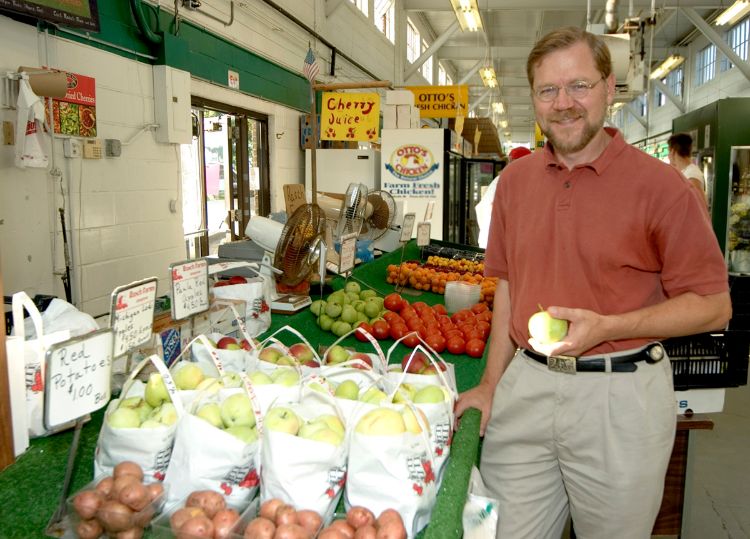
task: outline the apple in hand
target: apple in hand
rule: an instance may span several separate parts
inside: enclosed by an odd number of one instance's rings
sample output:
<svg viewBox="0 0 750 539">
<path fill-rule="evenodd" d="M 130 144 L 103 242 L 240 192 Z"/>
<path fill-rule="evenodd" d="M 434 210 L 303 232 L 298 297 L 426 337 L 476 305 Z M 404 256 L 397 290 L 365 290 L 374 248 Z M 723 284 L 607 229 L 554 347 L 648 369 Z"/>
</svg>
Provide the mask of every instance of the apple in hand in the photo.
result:
<svg viewBox="0 0 750 539">
<path fill-rule="evenodd" d="M 225 427 L 246 426 L 251 427 L 256 424 L 256 418 L 249 397 L 243 393 L 237 393 L 228 397 L 222 402 L 220 411 L 221 419 Z"/>
<path fill-rule="evenodd" d="M 567 335 L 569 321 L 552 317 L 547 311 L 543 310 L 532 315 L 529 320 L 528 325 L 529 334 L 534 339 L 541 344 L 552 344 L 558 342 Z"/>
<path fill-rule="evenodd" d="M 370 411 L 363 415 L 355 427 L 355 432 L 360 434 L 376 436 L 391 436 L 403 434 L 406 430 L 406 426 L 402 414 L 390 408 L 381 407 Z"/>
<path fill-rule="evenodd" d="M 268 430 L 287 433 L 296 436 L 300 428 L 301 422 L 296 413 L 290 409 L 285 407 L 274 407 L 267 411 L 264 421 L 264 425 Z"/>
<path fill-rule="evenodd" d="M 164 402 L 171 401 L 169 394 L 161 374 L 156 372 L 150 374 L 145 389 L 144 399 L 153 408 L 159 406 Z"/>
<path fill-rule="evenodd" d="M 220 428 L 224 427 L 221 415 L 221 411 L 219 405 L 216 403 L 208 403 L 200 407 L 195 414 L 198 417 L 206 421 L 215 427 Z"/>
<path fill-rule="evenodd" d="M 180 368 L 176 369 L 173 375 L 174 381 L 178 389 L 183 390 L 192 390 L 196 388 L 205 377 L 204 373 L 196 363 L 184 363 Z"/>
</svg>

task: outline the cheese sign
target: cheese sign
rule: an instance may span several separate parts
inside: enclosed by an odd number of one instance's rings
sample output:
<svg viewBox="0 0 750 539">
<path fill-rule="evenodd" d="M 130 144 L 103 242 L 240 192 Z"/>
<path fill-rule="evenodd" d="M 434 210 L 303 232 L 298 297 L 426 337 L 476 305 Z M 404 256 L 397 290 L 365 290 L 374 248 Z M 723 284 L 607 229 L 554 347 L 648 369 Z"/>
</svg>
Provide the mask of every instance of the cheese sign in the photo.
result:
<svg viewBox="0 0 750 539">
<path fill-rule="evenodd" d="M 420 111 L 420 117 L 425 118 L 451 118 L 459 116 L 466 116 L 468 109 L 468 98 L 469 94 L 467 85 L 454 85 L 452 86 L 418 86 L 406 87 L 415 94 L 415 105 Z"/>
<path fill-rule="evenodd" d="M 206 259 L 196 259 L 173 264 L 169 267 L 172 281 L 172 320 L 181 320 L 209 310 L 208 279 L 208 263 Z"/>
<path fill-rule="evenodd" d="M 426 246 L 430 244 L 431 226 L 430 222 L 422 222 L 417 225 L 417 246 L 421 247 Z"/>
<path fill-rule="evenodd" d="M 157 289 L 157 279 L 154 277 L 149 279 L 136 282 L 119 287 L 113 291 L 110 315 L 110 324 L 114 337 L 114 357 L 119 357 L 134 348 L 149 341 L 153 332 L 153 319 Z"/>
<path fill-rule="evenodd" d="M 378 93 L 348 93 L 324 92 L 321 104 L 321 116 L 320 139 L 325 140 L 359 141 L 376 141 L 379 137 L 380 99 Z"/>
<path fill-rule="evenodd" d="M 70 340 L 51 345 L 47 352 L 45 360 L 44 411 L 44 425 L 49 429 L 82 417 L 103 407 L 109 402 L 111 395 L 111 376 L 113 341 L 113 332 L 106 328 Z"/>
</svg>

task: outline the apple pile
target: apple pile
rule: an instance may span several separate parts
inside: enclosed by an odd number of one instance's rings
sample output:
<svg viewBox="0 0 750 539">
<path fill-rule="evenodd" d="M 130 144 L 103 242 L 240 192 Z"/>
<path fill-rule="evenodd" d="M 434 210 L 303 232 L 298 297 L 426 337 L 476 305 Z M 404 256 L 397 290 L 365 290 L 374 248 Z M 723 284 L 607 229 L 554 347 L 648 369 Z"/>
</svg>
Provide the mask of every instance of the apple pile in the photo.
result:
<svg viewBox="0 0 750 539">
<path fill-rule="evenodd" d="M 243 393 L 235 393 L 224 399 L 221 403 L 211 402 L 200 405 L 194 414 L 217 428 L 221 429 L 248 444 L 257 440 L 256 419 L 249 397 Z"/>
<path fill-rule="evenodd" d="M 240 519 L 240 515 L 237 510 L 227 506 L 226 501 L 220 493 L 210 490 L 199 490 L 191 493 L 186 499 L 184 506 L 176 510 L 170 517 L 170 527 L 175 536 L 179 538 L 202 539 L 226 539 L 233 535 L 233 531 Z"/>
<path fill-rule="evenodd" d="M 415 404 L 435 404 L 449 401 L 449 397 L 443 387 L 433 384 L 429 384 L 425 385 L 420 388 L 408 383 L 402 383 L 399 386 L 394 397 L 393 403 L 412 402 Z"/>
<path fill-rule="evenodd" d="M 270 346 L 264 348 L 259 352 L 258 357 L 260 360 L 280 366 L 299 366 L 303 365 L 309 367 L 316 368 L 321 365 L 316 361 L 314 351 L 305 343 L 299 342 L 290 346 L 286 353 L 278 347 Z"/>
<path fill-rule="evenodd" d="M 272 498 L 262 503 L 259 512 L 259 516 L 249 522 L 242 536 L 246 539 L 313 539 L 319 531 L 322 525 L 322 517 L 314 510 L 297 510 L 280 499 Z"/>
<path fill-rule="evenodd" d="M 122 461 L 114 467 L 112 476 L 107 476 L 99 480 L 93 488 L 88 488 L 77 493 L 71 500 L 75 515 L 80 519 L 75 526 L 75 534 L 82 539 L 96 539 L 106 532 L 112 537 L 137 538 L 142 537 L 144 529 L 149 523 L 163 499 L 164 488 L 161 483 L 143 484 L 143 470 L 138 464 L 130 461 Z"/>
<path fill-rule="evenodd" d="M 282 367 L 272 371 L 268 374 L 262 371 L 254 371 L 248 374 L 248 378 L 253 385 L 263 385 L 276 384 L 288 387 L 294 386 L 300 382 L 300 376 L 296 369 L 289 367 Z"/>
<path fill-rule="evenodd" d="M 310 310 L 316 318 L 318 326 L 325 331 L 329 331 L 338 336 L 342 336 L 346 334 L 359 324 L 364 322 L 369 324 L 373 323 L 381 317 L 384 311 L 384 299 L 371 289 L 363 289 L 356 281 L 348 281 L 343 290 L 338 290 L 332 293 L 324 300 L 315 300 L 310 306 Z"/>
<path fill-rule="evenodd" d="M 210 345 L 217 349 L 228 350 L 239 350 L 252 351 L 253 348 L 250 342 L 246 339 L 239 340 L 230 336 L 223 336 L 214 342 L 212 339 L 207 339 Z"/>
<path fill-rule="evenodd" d="M 338 447 L 344 440 L 345 430 L 343 422 L 337 416 L 330 414 L 325 414 L 308 421 L 303 420 L 289 407 L 277 406 L 268 410 L 264 420 L 264 427 L 271 431 L 282 432 L 305 439 L 327 443 Z"/>
<path fill-rule="evenodd" d="M 384 298 L 384 305 L 387 310 L 383 315 L 383 320 L 373 323 L 371 333 L 378 339 L 392 338 L 395 340 L 406 336 L 402 342 L 413 349 L 419 342 L 418 334 L 436 353 L 466 354 L 472 357 L 481 357 L 491 330 L 492 313 L 487 305 L 481 302 L 448 316 L 445 306 L 441 304 L 430 306 L 420 301 L 411 304 L 397 293 L 392 293 Z"/>
<path fill-rule="evenodd" d="M 153 407 L 143 398 L 139 396 L 135 396 L 124 399 L 120 401 L 117 408 L 107 415 L 106 420 L 109 426 L 113 428 L 159 428 L 174 425 L 178 419 L 176 407 L 170 402 L 163 402 Z"/>
<path fill-rule="evenodd" d="M 366 413 L 359 419 L 355 427 L 355 432 L 367 436 L 397 436 L 403 434 L 407 431 L 414 434 L 418 434 L 422 432 L 422 428 L 414 413 L 411 408 L 405 407 L 400 411 L 385 406 L 381 406 Z M 428 426 L 428 421 L 424 413 L 420 410 L 416 409 L 420 415 L 424 424 Z"/>
<path fill-rule="evenodd" d="M 318 539 L 346 539 L 350 538 L 363 539 L 406 539 L 407 535 L 403 520 L 398 512 L 393 509 L 386 509 L 376 518 L 370 509 L 359 506 L 349 508 L 345 519 L 335 520 L 318 534 Z"/>
<path fill-rule="evenodd" d="M 384 391 L 374 386 L 367 388 L 360 396 L 360 389 L 357 383 L 352 380 L 344 380 L 336 386 L 334 393 L 334 397 L 355 401 L 363 402 L 378 405 L 386 401 L 388 397 Z"/>
</svg>

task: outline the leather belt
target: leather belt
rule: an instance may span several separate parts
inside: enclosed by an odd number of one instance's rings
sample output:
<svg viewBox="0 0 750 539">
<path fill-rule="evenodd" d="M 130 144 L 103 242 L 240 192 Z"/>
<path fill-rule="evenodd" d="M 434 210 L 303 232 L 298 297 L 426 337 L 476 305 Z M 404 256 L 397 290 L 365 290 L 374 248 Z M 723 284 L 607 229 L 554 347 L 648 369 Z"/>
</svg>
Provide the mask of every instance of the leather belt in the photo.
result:
<svg viewBox="0 0 750 539">
<path fill-rule="evenodd" d="M 607 360 L 605 356 L 584 356 L 579 358 L 571 356 L 547 356 L 528 349 L 522 349 L 523 353 L 528 357 L 540 363 L 547 365 L 550 370 L 572 374 L 579 372 L 607 372 Z M 636 362 L 645 361 L 652 363 L 658 362 L 666 356 L 664 349 L 660 342 L 655 342 L 634 353 L 608 357 L 612 372 L 633 372 L 637 370 Z"/>
</svg>

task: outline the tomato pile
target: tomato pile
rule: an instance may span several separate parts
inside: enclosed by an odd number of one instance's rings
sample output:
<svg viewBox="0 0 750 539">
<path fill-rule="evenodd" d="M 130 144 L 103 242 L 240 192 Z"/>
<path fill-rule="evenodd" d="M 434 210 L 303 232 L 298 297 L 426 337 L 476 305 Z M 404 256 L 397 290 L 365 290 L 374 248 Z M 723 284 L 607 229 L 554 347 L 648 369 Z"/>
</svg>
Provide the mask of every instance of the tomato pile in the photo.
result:
<svg viewBox="0 0 750 539">
<path fill-rule="evenodd" d="M 417 334 L 433 349 L 439 353 L 447 352 L 458 355 L 464 354 L 474 357 L 482 357 L 491 327 L 492 313 L 484 302 L 476 303 L 469 309 L 463 309 L 449 316 L 443 304 L 429 305 L 420 301 L 411 304 L 397 293 L 391 293 L 384 298 L 384 306 L 386 310 L 381 319 L 376 321 L 371 325 L 363 321 L 359 326 L 369 332 L 378 340 L 406 338 L 400 342 L 413 349 L 420 342 Z M 356 337 L 363 341 L 367 338 L 357 332 Z"/>
</svg>

